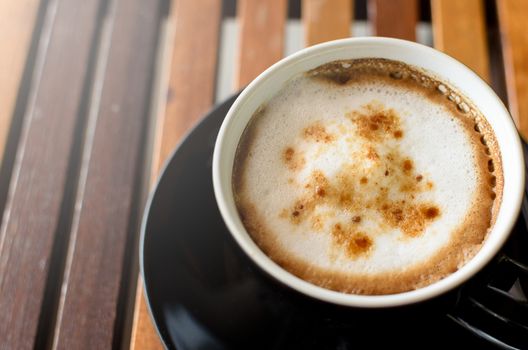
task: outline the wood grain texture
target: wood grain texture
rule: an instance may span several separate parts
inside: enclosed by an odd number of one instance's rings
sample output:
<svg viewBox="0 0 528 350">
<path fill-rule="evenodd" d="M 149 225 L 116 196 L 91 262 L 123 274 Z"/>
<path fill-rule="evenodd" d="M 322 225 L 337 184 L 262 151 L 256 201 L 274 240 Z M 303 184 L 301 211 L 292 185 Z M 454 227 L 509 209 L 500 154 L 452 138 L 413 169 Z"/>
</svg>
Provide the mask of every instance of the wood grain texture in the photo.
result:
<svg viewBox="0 0 528 350">
<path fill-rule="evenodd" d="M 285 33 L 285 23 L 287 15 L 287 0 L 238 0 L 237 17 L 239 25 L 239 39 L 237 64 L 235 71 L 235 88 L 240 89 L 246 85 L 267 68 L 282 58 Z"/>
<path fill-rule="evenodd" d="M 353 0 L 302 0 L 301 7 L 302 18 L 305 28 L 305 45 L 310 46 L 319 43 L 332 40 L 350 37 L 351 33 L 350 29 L 353 17 Z"/>
<path fill-rule="evenodd" d="M 20 0 L 18 1 L 0 1 L 0 50 L 3 54 L 0 55 L 0 164 L 3 157 L 5 145 L 13 114 L 25 64 L 30 45 L 40 1 L 41 0 Z"/>
<path fill-rule="evenodd" d="M 215 0 L 198 1 L 190 0 L 179 0 L 172 3 L 168 25 L 168 39 L 172 48 L 172 56 L 169 60 L 169 77 L 167 81 L 161 79 L 161 98 L 166 104 L 157 123 L 157 131 L 155 136 L 158 146 L 154 147 L 152 179 L 157 178 L 160 169 L 182 137 L 211 107 L 213 102 L 215 75 L 216 69 L 220 19 L 220 2 Z M 151 350 L 164 349 L 157 334 L 148 311 L 144 295 L 141 277 L 138 283 L 133 330 L 130 348 L 136 350 L 146 349 Z"/>
<path fill-rule="evenodd" d="M 378 36 L 391 37 L 415 41 L 416 39 L 416 26 L 418 19 L 418 5 L 417 0 L 368 0 L 368 16 L 373 24 L 374 34 Z"/>
<path fill-rule="evenodd" d="M 220 16 L 220 0 L 204 0 L 200 1 L 186 0 L 175 0 L 173 5 L 175 29 L 169 88 L 167 92 L 167 100 L 165 117 L 162 130 L 159 162 L 163 163 L 184 134 L 188 131 L 211 106 L 214 89 L 214 80 L 217 58 Z"/>
<path fill-rule="evenodd" d="M 137 289 L 135 311 L 135 317 L 132 336 L 130 350 L 142 350 L 146 349 L 151 350 L 163 350 L 164 348 L 150 316 L 145 297 L 142 279 L 140 276 Z"/>
<path fill-rule="evenodd" d="M 528 140 L 528 33 L 527 29 L 528 17 L 528 1 L 520 0 L 500 0 L 496 1 L 499 18 L 499 24 L 502 40 L 503 51 L 507 92 L 510 111 L 523 137 Z"/>
<path fill-rule="evenodd" d="M 90 48 L 96 32 L 96 18 L 101 1 L 88 1 L 78 2 L 54 0 L 49 2 L 40 41 L 30 95 L 10 186 L 10 190 L 0 234 L 0 338 L 5 349 L 33 349 L 54 240 L 58 226 L 62 200 L 64 195 L 69 156 L 74 144 L 74 129 L 78 116 L 91 52 Z"/>
<path fill-rule="evenodd" d="M 115 334 L 119 315 L 120 289 L 129 287 L 122 284 L 129 266 L 133 261 L 130 255 L 134 253 L 126 250 L 127 244 L 137 233 L 139 217 L 132 214 L 138 210 L 139 202 L 134 200 L 140 189 L 145 133 L 148 123 L 152 76 L 155 60 L 159 25 L 161 1 L 117 0 L 114 6 L 110 42 L 106 60 L 100 60 L 105 72 L 100 86 L 96 85 L 92 99 L 100 103 L 92 103 L 88 124 L 79 187 L 77 194 L 73 223 L 53 347 L 55 349 L 109 349 L 119 343 L 120 334 Z"/>
<path fill-rule="evenodd" d="M 490 81 L 490 69 L 484 5 L 482 0 L 467 0 L 463 1 L 455 0 L 432 0 L 431 4 L 434 46 L 438 49 L 457 59 L 469 67 L 473 70 L 486 81 Z"/>
</svg>

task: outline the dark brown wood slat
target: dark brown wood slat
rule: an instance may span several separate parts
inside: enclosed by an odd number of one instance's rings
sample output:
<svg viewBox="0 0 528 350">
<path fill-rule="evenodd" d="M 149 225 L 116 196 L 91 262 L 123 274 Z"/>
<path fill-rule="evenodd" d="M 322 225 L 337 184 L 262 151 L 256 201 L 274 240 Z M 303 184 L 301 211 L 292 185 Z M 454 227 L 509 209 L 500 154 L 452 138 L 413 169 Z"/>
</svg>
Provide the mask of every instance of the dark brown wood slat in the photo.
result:
<svg viewBox="0 0 528 350">
<path fill-rule="evenodd" d="M 204 114 L 211 107 L 213 100 L 219 33 L 221 2 L 216 0 L 179 0 L 172 3 L 167 29 L 169 42 L 168 46 L 172 47 L 172 55 L 167 68 L 168 72 L 162 70 L 160 74 L 169 74 L 169 78 L 161 88 L 161 100 L 166 95 L 165 109 L 157 122 L 158 126 L 155 137 L 157 146 L 153 151 L 152 174 L 152 180 L 156 179 L 160 169 L 182 137 Z M 131 349 L 141 350 L 146 349 L 152 350 L 164 349 L 156 332 L 149 314 L 143 293 L 142 281 L 140 277 L 136 299 L 134 323 L 131 342 Z"/>
<path fill-rule="evenodd" d="M 489 63 L 487 37 L 485 21 L 484 4 L 482 0 L 432 0 L 431 5 L 432 20 L 434 39 L 434 47 L 456 58 L 479 74 L 484 80 L 489 81 L 490 68 Z"/>
<path fill-rule="evenodd" d="M 97 34 L 97 16 L 102 1 L 85 1 L 79 2 L 56 0 L 50 0 L 40 40 L 30 95 L 21 136 L 0 235 L 0 338 L 4 349 L 30 349 L 34 347 L 54 242 L 59 225 L 59 220 L 67 176 L 69 159 L 74 143 L 74 130 L 80 114 L 80 107 L 90 60 L 93 55 L 91 48 Z"/>
<path fill-rule="evenodd" d="M 528 1 L 522 0 L 497 0 L 497 6 L 502 43 L 509 108 L 512 115 L 523 137 L 528 140 L 528 33 L 527 29 L 528 17 Z"/>
<path fill-rule="evenodd" d="M 373 24 L 374 34 L 378 36 L 391 37 L 415 41 L 416 39 L 416 24 L 418 20 L 418 5 L 417 0 L 368 0 L 368 15 Z"/>
<path fill-rule="evenodd" d="M 107 59 L 100 63 L 105 66 L 101 89 L 94 92 L 100 96 L 100 104 L 91 105 L 96 110 L 89 114 L 87 142 L 85 146 L 79 187 L 69 249 L 70 253 L 67 261 L 54 342 L 54 349 L 107 349 L 121 346 L 121 334 L 114 334 L 119 325 L 120 299 L 126 297 L 126 288 L 135 287 L 135 280 L 124 284 L 135 251 L 125 251 L 136 239 L 139 218 L 138 209 L 138 196 L 144 172 L 143 153 L 148 122 L 152 80 L 160 22 L 162 1 L 126 0 L 116 0 Z M 93 132 L 90 136 L 91 125 Z"/>
<path fill-rule="evenodd" d="M 352 25 L 354 0 L 303 0 L 301 6 L 302 18 L 305 28 L 305 45 L 309 46 L 327 41 L 344 38 L 351 36 L 350 26 Z"/>
<path fill-rule="evenodd" d="M 239 0 L 238 4 L 237 17 L 240 25 L 239 36 L 238 59 L 237 69 L 235 71 L 235 88 L 240 89 L 246 85 L 267 68 L 282 58 L 285 32 L 284 28 L 287 15 L 287 0 Z"/>
</svg>

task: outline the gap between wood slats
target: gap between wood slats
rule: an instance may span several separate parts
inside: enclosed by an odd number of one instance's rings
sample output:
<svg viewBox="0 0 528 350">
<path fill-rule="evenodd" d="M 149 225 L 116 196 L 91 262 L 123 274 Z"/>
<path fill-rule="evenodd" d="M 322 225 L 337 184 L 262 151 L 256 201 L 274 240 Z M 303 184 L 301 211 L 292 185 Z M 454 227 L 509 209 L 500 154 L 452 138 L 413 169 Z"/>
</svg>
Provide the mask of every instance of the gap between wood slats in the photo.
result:
<svg viewBox="0 0 528 350">
<path fill-rule="evenodd" d="M 485 8 L 485 23 L 487 35 L 489 64 L 489 82 L 494 90 L 504 103 L 507 104 L 507 97 L 505 77 L 503 54 L 501 44 L 501 40 L 498 22 L 497 9 L 494 1 L 484 0 Z"/>
<path fill-rule="evenodd" d="M 66 1 L 51 0 L 47 5 L 45 18 L 40 36 L 29 96 L 13 171 L 0 238 L 0 333 L 0 337 L 7 348 L 20 349 L 35 347 L 40 310 L 47 308 L 43 304 L 53 248 L 59 224 L 58 220 L 64 195 L 69 158 L 74 140 L 74 131 L 79 114 L 79 105 L 89 60 L 93 53 L 89 51 L 96 34 L 96 19 L 100 2 L 71 3 Z"/>
<path fill-rule="evenodd" d="M 149 190 L 155 185 L 161 169 L 166 159 L 161 159 L 161 149 L 166 109 L 167 100 L 171 75 L 171 62 L 173 51 L 175 32 L 175 20 L 172 12 L 170 8 L 171 1 L 167 0 L 167 14 L 162 20 L 160 32 L 160 43 L 158 51 L 153 96 L 153 102 L 151 111 L 152 121 L 149 136 L 150 138 L 146 145 L 151 148 L 146 152 L 149 157 L 146 162 L 146 166 L 149 170 L 148 183 Z"/>
</svg>

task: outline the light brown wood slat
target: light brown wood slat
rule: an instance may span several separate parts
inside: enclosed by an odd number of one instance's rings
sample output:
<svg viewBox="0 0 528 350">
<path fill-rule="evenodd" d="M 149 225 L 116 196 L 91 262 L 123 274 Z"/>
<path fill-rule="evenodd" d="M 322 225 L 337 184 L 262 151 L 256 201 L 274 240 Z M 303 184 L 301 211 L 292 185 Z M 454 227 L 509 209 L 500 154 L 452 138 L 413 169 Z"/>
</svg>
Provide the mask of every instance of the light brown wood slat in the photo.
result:
<svg viewBox="0 0 528 350">
<path fill-rule="evenodd" d="M 25 64 L 31 41 L 31 35 L 33 31 L 39 6 L 40 0 L 20 0 L 18 1 L 0 1 L 0 51 L 2 54 L 0 56 L 0 164 L 3 157 L 5 145 L 12 118 Z"/>
<path fill-rule="evenodd" d="M 92 53 L 90 49 L 97 32 L 97 14 L 102 1 L 85 1 L 79 2 L 51 0 L 48 4 L 46 17 L 40 36 L 40 46 L 38 50 L 30 95 L 10 186 L 10 191 L 0 233 L 0 339 L 5 349 L 32 349 L 35 345 L 35 340 L 54 240 L 59 224 L 59 218 L 68 174 L 68 162 L 74 143 L 74 132 L 79 113 L 87 71 Z"/>
<path fill-rule="evenodd" d="M 351 27 L 353 16 L 353 0 L 302 0 L 301 7 L 302 18 L 305 28 L 305 45 L 309 46 L 327 41 L 344 38 L 351 36 L 350 25 Z"/>
<path fill-rule="evenodd" d="M 159 338 L 152 320 L 149 314 L 145 297 L 142 279 L 140 276 L 138 283 L 135 308 L 135 317 L 130 348 L 132 350 L 141 350 L 145 349 L 154 350 L 163 350 L 164 348 L 160 339 Z"/>
<path fill-rule="evenodd" d="M 418 5 L 417 0 L 368 0 L 368 15 L 373 24 L 374 34 L 378 36 L 391 37 L 415 41 L 416 39 L 416 24 L 418 20 Z"/>
<path fill-rule="evenodd" d="M 235 88 L 240 89 L 246 85 L 267 68 L 282 58 L 285 32 L 285 23 L 287 15 L 287 0 L 238 0 L 237 16 L 239 24 L 239 40 L 237 69 L 235 69 Z"/>
<path fill-rule="evenodd" d="M 483 0 L 432 0 L 431 5 L 434 42 L 434 47 L 457 59 L 472 69 L 485 80 L 489 82 L 490 76 L 490 69 L 484 7 Z"/>
<path fill-rule="evenodd" d="M 499 24 L 502 40 L 507 92 L 510 111 L 521 133 L 525 139 L 528 139 L 528 32 L 527 28 L 528 20 L 528 1 L 522 0 L 500 0 L 496 2 L 499 16 Z"/>
<path fill-rule="evenodd" d="M 161 140 L 160 163 L 163 164 L 181 138 L 199 119 L 211 107 L 214 90 L 214 77 L 216 66 L 219 31 L 220 9 L 221 3 L 217 0 L 204 0 L 200 1 L 186 0 L 176 0 L 173 4 L 175 30 L 173 55 L 172 56 L 170 85 L 167 94 L 167 101 L 165 117 Z"/>
<path fill-rule="evenodd" d="M 199 119 L 206 111 L 210 109 L 213 102 L 214 86 L 217 58 L 221 4 L 216 0 L 197 1 L 191 0 L 178 0 L 172 3 L 169 21 L 168 38 L 172 44 L 173 48 L 169 66 L 170 74 L 166 87 L 162 86 L 166 94 L 160 93 L 161 98 L 166 95 L 166 108 L 162 113 L 163 117 L 159 119 L 155 142 L 160 145 L 154 149 L 153 162 L 153 178 L 157 177 L 160 169 L 182 137 Z M 131 349 L 140 350 L 147 349 L 152 350 L 163 349 L 148 312 L 140 278 L 137 292 L 134 322 L 131 343 Z"/>
<path fill-rule="evenodd" d="M 93 100 L 101 102 L 92 104 L 87 129 L 87 140 L 85 146 L 69 248 L 53 346 L 54 349 L 108 349 L 118 346 L 122 340 L 115 330 L 124 327 L 118 323 L 120 315 L 119 298 L 126 298 L 126 279 L 135 251 L 127 251 L 127 243 L 135 241 L 138 224 L 139 201 L 135 200 L 141 192 L 140 186 L 143 170 L 142 156 L 148 123 L 152 76 L 154 70 L 162 1 L 118 0 L 114 4 L 112 22 L 106 58 L 100 58 L 98 64 L 105 68 L 100 85 L 95 84 Z"/>
</svg>

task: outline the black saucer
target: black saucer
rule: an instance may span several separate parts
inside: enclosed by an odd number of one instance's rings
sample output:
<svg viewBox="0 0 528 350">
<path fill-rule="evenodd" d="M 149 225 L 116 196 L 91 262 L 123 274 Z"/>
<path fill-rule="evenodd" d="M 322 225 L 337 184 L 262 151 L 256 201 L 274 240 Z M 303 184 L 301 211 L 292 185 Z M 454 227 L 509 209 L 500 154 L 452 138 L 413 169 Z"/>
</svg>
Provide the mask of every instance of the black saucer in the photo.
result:
<svg viewBox="0 0 528 350">
<path fill-rule="evenodd" d="M 489 285 L 490 274 L 498 268 L 496 262 L 463 287 L 439 298 L 413 306 L 392 309 L 372 310 L 345 308 L 321 303 L 285 288 L 261 272 L 238 248 L 225 227 L 214 198 L 211 175 L 212 154 L 217 133 L 226 113 L 236 97 L 234 96 L 210 112 L 180 145 L 166 165 L 144 214 L 141 250 L 142 270 L 149 307 L 162 340 L 168 349 L 333 349 L 337 350 L 402 346 L 406 348 L 445 348 L 455 346 L 465 348 L 496 349 L 489 338 L 489 333 L 467 327 L 465 319 L 458 316 L 465 293 L 471 293 L 472 284 Z M 513 237 L 506 248 L 510 255 L 528 251 L 525 222 L 521 216 Z M 511 272 L 504 281 L 506 274 L 500 272 L 503 290 L 512 285 L 516 277 Z M 499 339 L 510 336 L 508 327 L 504 334 L 491 322 L 492 337 Z"/>
</svg>

